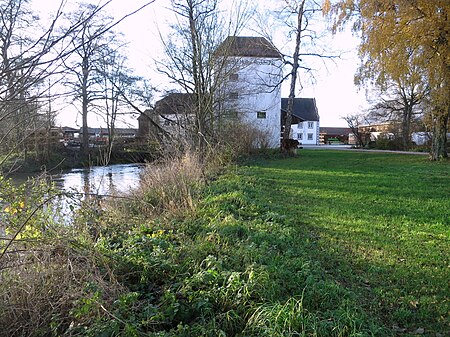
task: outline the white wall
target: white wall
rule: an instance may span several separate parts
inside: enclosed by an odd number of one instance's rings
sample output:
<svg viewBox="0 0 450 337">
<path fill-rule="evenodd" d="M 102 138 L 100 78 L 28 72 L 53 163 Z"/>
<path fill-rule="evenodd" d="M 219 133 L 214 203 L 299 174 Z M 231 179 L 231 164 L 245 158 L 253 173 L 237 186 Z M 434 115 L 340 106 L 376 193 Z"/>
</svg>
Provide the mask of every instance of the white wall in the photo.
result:
<svg viewBox="0 0 450 337">
<path fill-rule="evenodd" d="M 320 140 L 319 135 L 319 122 L 315 121 L 305 121 L 298 124 L 293 124 L 291 127 L 291 138 L 297 140 L 301 143 L 307 145 L 318 145 Z"/>
<path fill-rule="evenodd" d="M 280 141 L 281 119 L 281 97 L 282 61 L 278 59 L 266 58 L 243 57 L 236 61 L 237 65 L 232 73 L 237 74 L 238 78 L 233 80 L 228 79 L 226 91 L 229 95 L 225 100 L 225 109 L 237 111 L 239 117 L 242 121 L 251 125 L 261 130 L 266 134 L 268 141 L 268 146 L 272 148 L 279 148 Z M 237 97 L 232 95 L 237 93 Z"/>
</svg>

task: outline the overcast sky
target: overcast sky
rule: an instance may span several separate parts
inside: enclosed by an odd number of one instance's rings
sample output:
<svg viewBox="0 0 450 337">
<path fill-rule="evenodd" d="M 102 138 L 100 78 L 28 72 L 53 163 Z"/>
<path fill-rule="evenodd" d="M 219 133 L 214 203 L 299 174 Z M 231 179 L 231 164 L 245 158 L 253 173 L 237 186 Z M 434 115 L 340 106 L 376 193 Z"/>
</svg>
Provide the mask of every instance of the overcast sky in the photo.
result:
<svg viewBox="0 0 450 337">
<path fill-rule="evenodd" d="M 323 63 L 323 60 L 309 61 L 308 65 L 316 69 L 314 73 L 315 82 L 311 83 L 310 79 L 303 75 L 303 90 L 297 93 L 297 97 L 315 97 L 319 111 L 321 126 L 347 126 L 341 117 L 357 112 L 366 107 L 364 91 L 358 93 L 356 88 L 353 84 L 353 78 L 358 62 L 356 51 L 358 40 L 348 32 L 339 34 L 334 37 L 330 35 L 324 38 L 322 44 L 327 46 L 329 54 L 342 54 L 340 59 Z M 129 44 L 127 53 L 130 61 L 130 67 L 134 68 L 136 74 L 149 78 L 154 86 L 158 88 L 161 94 L 168 90 L 173 89 L 164 76 L 155 72 L 154 60 L 162 58 L 162 48 L 159 36 L 160 31 L 164 36 L 169 30 L 168 26 L 174 19 L 173 13 L 168 10 L 171 0 L 156 0 L 155 2 L 117 26 L 117 30 L 123 32 Z M 119 18 L 144 4 L 145 0 L 114 0 L 107 7 L 109 11 L 115 18 Z M 282 27 L 274 27 L 274 44 L 283 52 L 289 53 L 289 45 L 283 37 Z M 54 0 L 34 0 L 34 8 L 44 16 L 46 12 L 51 12 L 58 1 Z M 75 112 L 66 114 L 58 119 L 61 124 L 75 126 Z M 258 28 L 251 24 L 252 29 L 246 29 L 240 34 L 245 36 L 257 35 Z M 266 0 L 261 0 L 256 3 L 263 10 L 274 4 L 274 1 Z M 282 85 L 282 96 L 287 98 L 289 87 L 288 81 Z M 101 120 L 90 119 L 92 126 L 100 126 Z M 77 1 L 68 0 L 69 6 Z M 136 126 L 138 122 L 132 121 L 131 125 Z M 324 29 L 323 25 L 319 24 L 318 29 Z"/>
</svg>

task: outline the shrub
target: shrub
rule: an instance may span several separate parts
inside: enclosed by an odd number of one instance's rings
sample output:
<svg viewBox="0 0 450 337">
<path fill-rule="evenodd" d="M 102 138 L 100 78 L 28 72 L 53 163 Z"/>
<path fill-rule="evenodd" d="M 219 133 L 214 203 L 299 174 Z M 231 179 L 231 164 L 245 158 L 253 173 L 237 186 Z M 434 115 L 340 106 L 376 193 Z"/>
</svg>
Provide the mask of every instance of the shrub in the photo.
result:
<svg viewBox="0 0 450 337">
<path fill-rule="evenodd" d="M 58 207 L 49 201 L 59 196 L 44 179 L 35 179 L 17 187 L 7 180 L 0 178 L 1 192 L 1 201 L 4 206 L 1 214 L 2 226 L 0 233 L 0 316 L 1 336 L 32 336 L 59 335 L 80 325 L 88 324 L 107 314 L 102 310 L 124 290 L 115 280 L 112 273 L 106 267 L 106 258 L 96 253 L 89 233 L 84 233 L 82 229 L 58 223 Z"/>
<path fill-rule="evenodd" d="M 369 148 L 384 150 L 404 150 L 403 146 L 402 139 L 398 137 L 393 138 L 386 134 L 380 134 L 376 139 L 376 140 L 369 143 Z"/>
<path fill-rule="evenodd" d="M 204 166 L 197 154 L 189 152 L 181 156 L 162 160 L 158 163 L 153 163 L 147 166 L 142 176 L 141 183 L 137 195 L 138 200 L 142 200 L 146 205 L 147 210 L 157 214 L 166 211 L 176 213 L 182 210 L 193 210 L 195 207 L 195 200 L 194 195 L 199 185 L 203 184 L 204 176 Z"/>
<path fill-rule="evenodd" d="M 255 153 L 259 150 L 266 150 L 269 146 L 269 140 L 267 134 L 254 126 L 241 122 L 236 121 L 223 126 L 221 134 L 223 135 L 219 143 L 231 153 L 231 157 L 235 158 Z"/>
</svg>

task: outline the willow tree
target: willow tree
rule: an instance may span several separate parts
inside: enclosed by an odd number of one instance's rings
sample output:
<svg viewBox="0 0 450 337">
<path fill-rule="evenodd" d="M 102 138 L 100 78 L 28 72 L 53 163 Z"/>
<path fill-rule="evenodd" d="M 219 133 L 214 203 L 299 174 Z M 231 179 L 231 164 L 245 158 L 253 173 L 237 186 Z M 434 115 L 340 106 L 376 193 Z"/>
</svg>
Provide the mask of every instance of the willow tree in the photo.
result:
<svg viewBox="0 0 450 337">
<path fill-rule="evenodd" d="M 446 0 L 377 0 L 341 0 L 334 2 L 326 0 L 325 7 L 330 15 L 334 15 L 334 30 L 354 19 L 353 29 L 360 32 L 362 39 L 359 49 L 360 57 L 370 70 L 366 72 L 365 77 L 376 77 L 381 81 L 400 78 L 409 72 L 413 66 L 423 71 L 422 81 L 426 84 L 430 91 L 430 106 L 428 112 L 432 134 L 431 159 L 435 160 L 448 157 L 446 144 L 447 140 L 447 133 L 450 111 L 450 47 L 449 43 L 450 25 L 450 2 Z"/>
</svg>

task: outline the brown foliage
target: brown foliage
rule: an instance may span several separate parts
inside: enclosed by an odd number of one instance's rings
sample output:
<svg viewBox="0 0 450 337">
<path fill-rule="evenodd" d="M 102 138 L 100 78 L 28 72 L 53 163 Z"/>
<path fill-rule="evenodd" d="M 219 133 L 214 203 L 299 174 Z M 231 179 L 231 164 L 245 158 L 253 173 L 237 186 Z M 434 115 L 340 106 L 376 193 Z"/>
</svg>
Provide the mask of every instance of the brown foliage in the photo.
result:
<svg viewBox="0 0 450 337">
<path fill-rule="evenodd" d="M 0 327 L 0 336 L 33 336 L 65 333 L 69 330 L 87 322 L 95 316 L 106 315 L 101 309 L 102 302 L 104 305 L 116 297 L 122 290 L 107 268 L 99 269 L 99 262 L 93 251 L 85 251 L 81 247 L 75 248 L 69 241 L 31 243 L 20 242 L 14 243 L 14 248 L 4 257 L 0 266 Z M 98 297 L 93 303 L 91 312 L 81 315 L 77 315 L 77 310 L 82 304 L 82 299 L 93 299 L 98 292 Z"/>
</svg>

